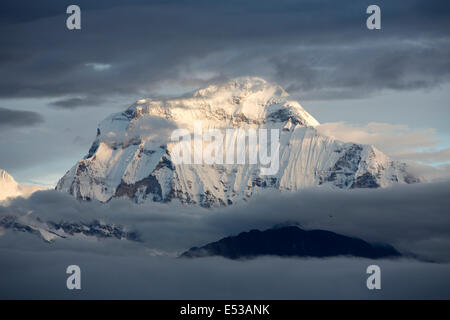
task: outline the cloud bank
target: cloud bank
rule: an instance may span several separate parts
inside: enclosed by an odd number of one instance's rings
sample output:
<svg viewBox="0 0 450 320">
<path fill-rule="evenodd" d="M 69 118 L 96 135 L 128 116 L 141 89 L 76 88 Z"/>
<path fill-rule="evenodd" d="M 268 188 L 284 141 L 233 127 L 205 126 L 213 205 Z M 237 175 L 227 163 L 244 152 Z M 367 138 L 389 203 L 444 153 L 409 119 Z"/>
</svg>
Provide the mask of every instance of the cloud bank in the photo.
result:
<svg viewBox="0 0 450 320">
<path fill-rule="evenodd" d="M 450 271 L 448 264 L 431 264 L 407 260 L 389 261 L 338 258 L 330 259 L 285 259 L 268 257 L 244 262 L 213 258 L 204 258 L 196 260 L 176 259 L 138 255 L 96 255 L 66 251 L 29 253 L 13 253 L 0 249 L 0 289 L 0 299 L 34 298 L 45 299 L 294 299 L 449 299 Z M 374 263 L 380 266 L 382 274 L 382 290 L 370 291 L 366 288 L 366 267 Z M 68 291 L 65 286 L 67 277 L 65 271 L 67 266 L 75 263 L 80 266 L 82 274 L 81 290 Z"/>
<path fill-rule="evenodd" d="M 354 125 L 343 122 L 328 122 L 317 127 L 318 131 L 325 135 L 330 136 L 342 141 L 373 145 L 377 148 L 395 159 L 410 161 L 415 161 L 427 164 L 450 162 L 450 148 L 438 148 L 440 142 L 436 134 L 436 130 L 431 128 L 426 129 L 420 128 L 412 129 L 405 125 L 396 125 L 387 123 L 371 122 L 366 125 Z M 442 172 L 448 177 L 449 172 Z M 434 175 L 428 176 L 433 179 Z M 428 168 L 432 172 L 433 168 Z"/>
<path fill-rule="evenodd" d="M 301 93 L 304 99 L 323 99 L 367 96 L 385 89 L 408 90 L 440 86 L 450 81 L 450 67 L 448 58 L 450 51 L 448 14 L 450 7 L 447 1 L 411 1 L 407 3 L 394 1 L 380 1 L 383 18 L 382 30 L 373 33 L 365 27 L 366 9 L 371 2 L 331 1 L 316 2 L 307 0 L 298 2 L 288 1 L 192 1 L 187 4 L 183 1 L 97 1 L 81 1 L 77 4 L 82 8 L 82 32 L 71 32 L 64 28 L 65 8 L 71 2 L 63 0 L 58 7 L 50 1 L 42 1 L 38 6 L 28 3 L 34 10 L 24 10 L 14 1 L 3 1 L 1 5 L 3 33 L 5 37 L 0 57 L 0 70 L 4 76 L 0 80 L 0 97 L 61 97 L 66 100 L 53 104 L 58 107 L 73 108 L 90 104 L 80 99 L 93 100 L 123 94 L 127 95 L 153 92 L 169 83 L 196 87 L 205 79 L 251 75 L 261 76 L 279 82 L 292 93 Z"/>
<path fill-rule="evenodd" d="M 193 206 L 184 206 L 175 202 L 168 204 L 150 203 L 142 205 L 131 204 L 128 200 L 115 199 L 105 205 L 95 202 L 80 202 L 67 195 L 52 191 L 37 192 L 27 199 L 17 198 L 6 205 L 0 206 L 0 215 L 19 215 L 34 219 L 38 217 L 44 221 L 90 222 L 95 219 L 125 226 L 129 229 L 138 231 L 145 247 L 172 255 L 176 255 L 193 246 L 200 246 L 223 237 L 254 229 L 266 229 L 281 223 L 296 223 L 307 229 L 324 229 L 374 242 L 386 242 L 405 253 L 427 260 L 440 261 L 450 261 L 450 222 L 448 208 L 450 204 L 448 196 L 450 189 L 450 182 L 397 186 L 386 189 L 370 190 L 334 191 L 319 188 L 306 190 L 296 193 L 278 193 L 267 192 L 232 206 L 211 210 Z"/>
<path fill-rule="evenodd" d="M 389 189 L 371 190 L 336 191 L 312 189 L 293 194 L 263 194 L 243 203 L 224 208 L 212 210 L 191 206 L 158 204 L 134 205 L 128 201 L 117 199 L 105 204 L 94 202 L 80 202 L 67 195 L 52 191 L 37 192 L 28 199 L 18 198 L 0 207 L 0 215 L 24 215 L 32 221 L 38 217 L 43 221 L 89 221 L 96 220 L 118 224 L 139 232 L 142 243 L 105 239 L 101 240 L 82 238 L 59 239 L 49 245 L 34 235 L 3 229 L 0 233 L 0 298 L 121 298 L 192 299 L 199 298 L 236 299 L 244 298 L 265 299 L 351 298 L 386 299 L 449 298 L 450 260 L 450 237 L 449 200 L 450 182 L 439 183 L 398 186 Z M 281 223 L 296 223 L 307 229 L 325 229 L 375 242 L 388 242 L 403 252 L 406 258 L 398 260 L 372 260 L 352 258 L 308 259 L 264 257 L 248 261 L 232 261 L 220 258 L 176 259 L 176 255 L 190 247 L 204 244 L 226 236 L 256 228 L 265 229 Z M 70 292 L 65 289 L 65 268 L 71 264 L 80 265 L 83 274 L 82 291 Z M 378 292 L 368 291 L 365 285 L 366 269 L 369 264 L 378 264 L 382 270 L 382 290 Z"/>
<path fill-rule="evenodd" d="M 25 111 L 13 110 L 5 108 L 0 107 L 0 130 L 7 128 L 24 127 L 33 126 L 44 122 L 43 117 L 38 113 L 30 111 Z"/>
</svg>

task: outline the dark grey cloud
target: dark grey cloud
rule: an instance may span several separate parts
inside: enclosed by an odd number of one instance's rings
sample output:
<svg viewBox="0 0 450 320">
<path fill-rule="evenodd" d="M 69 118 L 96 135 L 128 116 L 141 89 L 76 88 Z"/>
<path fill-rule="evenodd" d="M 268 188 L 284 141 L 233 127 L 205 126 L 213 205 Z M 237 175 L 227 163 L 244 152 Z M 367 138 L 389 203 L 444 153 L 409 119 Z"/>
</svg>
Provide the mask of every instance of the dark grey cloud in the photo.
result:
<svg viewBox="0 0 450 320">
<path fill-rule="evenodd" d="M 51 103 L 49 104 L 52 106 L 65 109 L 72 109 L 80 107 L 93 106 L 97 106 L 105 103 L 106 101 L 103 99 L 101 99 L 93 97 L 75 97 L 71 98 L 67 98 L 58 100 Z"/>
<path fill-rule="evenodd" d="M 0 130 L 7 128 L 22 127 L 34 126 L 35 125 L 44 122 L 43 117 L 38 113 L 30 111 L 25 111 L 13 110 L 5 108 L 0 107 Z"/>
<path fill-rule="evenodd" d="M 450 219 L 448 209 L 450 202 L 448 196 L 450 189 L 450 181 L 435 183 L 399 186 L 386 189 L 372 190 L 335 191 L 320 189 L 309 189 L 296 193 L 269 193 L 256 196 L 247 202 L 239 203 L 229 207 L 210 210 L 193 206 L 184 206 L 174 202 L 169 205 L 154 203 L 135 205 L 126 200 L 113 200 L 107 204 L 100 204 L 96 202 L 79 202 L 68 195 L 53 191 L 37 192 L 28 199 L 16 199 L 7 206 L 0 206 L 0 215 L 19 215 L 30 218 L 38 217 L 46 221 L 82 221 L 89 222 L 95 219 L 120 224 L 139 231 L 146 247 L 170 254 L 180 253 L 193 246 L 199 246 L 226 236 L 255 228 L 265 229 L 284 222 L 297 223 L 307 229 L 323 229 L 361 238 L 371 242 L 385 242 L 393 245 L 403 252 L 415 255 L 422 259 L 440 261 L 450 261 Z"/>
<path fill-rule="evenodd" d="M 380 1 L 383 22 L 381 31 L 370 31 L 365 28 L 366 8 L 372 2 L 332 1 L 263 1 L 174 1 L 170 2 L 152 1 L 110 1 L 79 1 L 82 12 L 82 30 L 76 32 L 65 30 L 65 2 L 45 2 L 40 6 L 29 6 L 35 10 L 21 10 L 9 0 L 2 4 L 2 14 L 11 18 L 5 20 L 1 33 L 4 40 L 0 53 L 0 70 L 4 76 L 0 82 L 0 97 L 59 97 L 63 100 L 54 104 L 63 107 L 88 105 L 82 99 L 73 97 L 108 97 L 120 94 L 148 94 L 166 82 L 175 83 L 197 83 L 195 72 L 206 71 L 228 77 L 247 74 L 264 76 L 281 82 L 293 91 L 305 92 L 313 98 L 363 96 L 382 89 L 408 90 L 435 86 L 449 81 L 448 50 L 450 23 L 448 18 L 450 10 L 447 1 L 397 1 Z M 109 69 L 102 71 L 88 66 L 93 63 L 111 65 Z"/>
<path fill-rule="evenodd" d="M 336 94 L 341 98 L 360 98 L 384 89 L 401 90 L 410 90 L 430 88 L 450 81 L 450 39 L 418 42 L 397 40 L 390 39 L 382 43 L 377 42 L 361 44 L 358 48 L 346 45 L 342 46 L 337 45 L 328 47 L 329 51 L 312 47 L 305 48 L 288 53 L 274 56 L 271 60 L 274 64 L 278 81 L 287 85 L 287 91 L 304 92 L 308 98 L 336 98 Z"/>
<path fill-rule="evenodd" d="M 450 295 L 450 269 L 448 264 L 433 264 L 407 260 L 391 261 L 340 258 L 330 259 L 298 259 L 262 258 L 245 262 L 213 258 L 191 260 L 162 257 L 153 257 L 143 254 L 94 254 L 87 252 L 76 252 L 69 250 L 54 250 L 18 252 L 0 249 L 0 299 L 435 299 L 448 299 Z M 366 267 L 375 263 L 381 267 L 382 290 L 366 290 Z M 81 290 L 67 290 L 65 286 L 67 277 L 66 267 L 75 263 L 81 267 Z"/>
<path fill-rule="evenodd" d="M 153 203 L 139 206 L 123 200 L 115 200 L 107 204 L 77 201 L 70 196 L 52 191 L 37 192 L 28 199 L 17 199 L 0 207 L 0 215 L 19 215 L 32 219 L 39 217 L 44 221 L 90 221 L 94 219 L 119 224 L 140 232 L 143 243 L 137 243 L 107 239 L 95 241 L 79 238 L 57 240 L 49 245 L 34 235 L 0 229 L 0 298 L 166 298 L 275 299 L 342 298 L 391 299 L 450 298 L 449 284 L 450 238 L 449 200 L 450 182 L 401 186 L 383 190 L 334 191 L 313 189 L 293 194 L 265 194 L 244 203 L 213 210 L 173 203 L 169 205 Z M 232 261 L 220 258 L 188 259 L 177 259 L 176 254 L 190 247 L 216 240 L 224 236 L 255 228 L 263 229 L 285 222 L 300 224 L 305 229 L 326 229 L 376 242 L 389 242 L 405 253 L 411 253 L 423 259 L 373 260 L 352 258 L 310 259 L 264 257 L 248 261 Z M 65 268 L 72 263 L 82 268 L 82 290 L 77 292 L 65 290 Z M 366 267 L 372 264 L 380 265 L 382 272 L 382 290 L 375 293 L 366 289 Z M 431 259 L 439 263 L 423 262 Z"/>
</svg>

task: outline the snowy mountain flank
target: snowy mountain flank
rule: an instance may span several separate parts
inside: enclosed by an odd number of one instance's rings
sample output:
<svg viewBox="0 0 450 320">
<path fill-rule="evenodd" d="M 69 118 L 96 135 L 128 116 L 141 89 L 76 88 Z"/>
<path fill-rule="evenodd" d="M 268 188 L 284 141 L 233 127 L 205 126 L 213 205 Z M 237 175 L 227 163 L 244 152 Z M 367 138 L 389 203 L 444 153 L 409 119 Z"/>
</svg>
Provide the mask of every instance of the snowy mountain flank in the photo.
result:
<svg viewBox="0 0 450 320">
<path fill-rule="evenodd" d="M 414 183 L 420 180 L 410 173 L 406 164 L 392 160 L 372 146 L 342 142 L 321 134 L 314 128 L 320 124 L 279 86 L 258 78 L 244 77 L 198 90 L 189 96 L 164 100 L 141 99 L 123 112 L 112 114 L 100 123 L 95 140 L 86 156 L 72 167 L 57 184 L 56 190 L 69 193 L 79 199 L 87 200 L 94 199 L 104 202 L 116 197 L 126 197 L 138 203 L 148 201 L 169 202 L 175 199 L 187 204 L 196 204 L 206 207 L 229 205 L 237 201 L 244 200 L 264 189 L 271 189 L 283 191 L 295 191 L 306 187 L 319 186 L 344 189 L 386 187 L 394 183 Z M 279 129 L 279 169 L 274 175 L 262 175 L 260 164 L 178 164 L 173 161 L 174 143 L 170 138 L 173 130 L 181 128 L 193 133 L 197 122 L 201 120 L 201 129 L 218 129 L 224 131 L 231 128 L 248 129 Z M 229 146 L 225 145 L 223 153 L 227 155 Z"/>
<path fill-rule="evenodd" d="M 5 215 L 0 217 L 0 230 L 3 229 L 26 233 L 34 235 L 49 243 L 53 242 L 58 239 L 74 238 L 93 239 L 104 239 L 108 238 L 121 240 L 140 241 L 137 232 L 126 232 L 121 225 L 117 225 L 104 223 L 96 220 L 88 223 L 84 222 L 59 222 L 57 223 L 50 221 L 45 222 L 39 219 L 33 219 L 32 217 L 22 216 Z"/>
<path fill-rule="evenodd" d="M 45 190 L 45 188 L 40 186 L 32 185 L 26 185 L 17 183 L 13 177 L 6 171 L 0 168 L 0 201 L 3 201 L 9 198 L 14 198 L 19 196 L 23 197 L 27 197 L 36 191 L 41 190 Z"/>
</svg>

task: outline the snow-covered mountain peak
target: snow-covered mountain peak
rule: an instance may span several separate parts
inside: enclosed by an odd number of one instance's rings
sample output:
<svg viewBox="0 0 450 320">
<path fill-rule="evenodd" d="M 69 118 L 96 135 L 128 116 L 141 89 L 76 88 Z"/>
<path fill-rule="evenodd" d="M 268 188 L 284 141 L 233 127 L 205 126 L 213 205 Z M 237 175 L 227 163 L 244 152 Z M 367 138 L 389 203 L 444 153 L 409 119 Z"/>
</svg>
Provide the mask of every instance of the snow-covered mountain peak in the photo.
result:
<svg viewBox="0 0 450 320">
<path fill-rule="evenodd" d="M 8 198 L 18 196 L 16 195 L 20 194 L 19 185 L 10 174 L 6 171 L 2 169 L 0 169 L 0 201 L 4 200 Z"/>
<path fill-rule="evenodd" d="M 0 169 L 0 183 L 4 183 L 13 184 L 17 185 L 17 183 L 14 179 L 6 170 Z"/>
<path fill-rule="evenodd" d="M 16 181 L 6 170 L 0 169 L 0 201 L 6 200 L 6 199 L 20 196 L 25 197 L 29 196 L 36 191 L 40 190 L 44 190 L 45 188 L 39 186 L 29 185 L 23 185 L 16 182 Z"/>
<path fill-rule="evenodd" d="M 208 127 L 232 127 L 253 126 L 273 122 L 285 122 L 290 118 L 293 122 L 307 126 L 315 126 L 320 123 L 307 113 L 297 101 L 291 100 L 289 96 L 280 86 L 268 82 L 260 78 L 252 77 L 242 77 L 211 85 L 205 88 L 195 91 L 192 95 L 164 100 L 141 99 L 125 111 L 125 115 L 129 118 L 136 119 L 147 116 L 158 116 L 174 122 L 180 127 L 190 127 L 193 121 L 200 120 L 209 122 Z"/>
<path fill-rule="evenodd" d="M 58 183 L 57 190 L 67 192 L 80 199 L 95 199 L 105 202 L 115 197 L 127 197 L 137 202 L 154 201 L 169 202 L 176 198 L 184 203 L 199 204 L 206 207 L 229 204 L 248 198 L 262 189 L 268 188 L 281 191 L 295 191 L 306 187 L 317 186 L 346 189 L 386 187 L 394 183 L 411 183 L 420 181 L 410 173 L 406 165 L 392 160 L 372 146 L 338 141 L 331 137 L 321 134 L 315 127 L 319 123 L 310 115 L 279 86 L 258 78 L 245 77 L 214 84 L 183 97 L 163 100 L 142 99 L 136 102 L 124 112 L 113 114 L 101 122 L 97 131 L 97 136 L 86 157 L 78 162 Z M 279 129 L 279 166 L 274 174 L 262 174 L 261 165 L 248 163 L 180 164 L 173 157 L 176 153 L 174 145 L 170 140 L 171 134 L 178 128 L 187 129 L 192 135 L 199 120 L 203 129 L 227 129 L 231 128 L 248 129 L 266 128 Z M 224 156 L 234 148 L 231 143 L 223 148 Z"/>
<path fill-rule="evenodd" d="M 197 97 L 212 98 L 215 96 L 233 96 L 246 97 L 255 94 L 277 97 L 288 97 L 289 95 L 285 90 L 278 85 L 270 83 L 261 78 L 255 77 L 238 77 L 240 78 L 235 78 L 228 81 L 217 84 L 213 84 L 203 89 L 196 90 L 193 96 Z"/>
</svg>

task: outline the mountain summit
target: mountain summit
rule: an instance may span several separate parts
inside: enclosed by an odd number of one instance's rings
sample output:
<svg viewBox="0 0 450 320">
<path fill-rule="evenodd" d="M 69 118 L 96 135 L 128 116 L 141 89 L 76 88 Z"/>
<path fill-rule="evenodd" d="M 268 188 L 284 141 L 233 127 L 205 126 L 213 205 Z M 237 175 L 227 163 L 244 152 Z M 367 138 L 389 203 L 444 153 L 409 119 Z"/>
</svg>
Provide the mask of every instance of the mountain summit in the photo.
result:
<svg viewBox="0 0 450 320">
<path fill-rule="evenodd" d="M 250 197 L 262 189 L 268 188 L 283 191 L 295 191 L 306 187 L 317 186 L 346 189 L 386 187 L 394 183 L 411 183 L 420 181 L 409 172 L 406 164 L 394 161 L 372 146 L 342 142 L 321 134 L 314 127 L 320 124 L 298 102 L 293 100 L 281 87 L 259 78 L 243 77 L 219 84 L 214 84 L 183 97 L 164 100 L 141 99 L 123 112 L 112 114 L 100 123 L 95 140 L 85 158 L 81 160 L 61 178 L 55 189 L 72 194 L 79 199 L 96 199 L 104 203 L 115 197 L 126 197 L 138 203 L 149 201 L 167 202 L 177 199 L 184 203 L 197 204 L 207 207 L 230 204 Z M 213 129 L 224 130 L 232 128 L 246 130 L 279 129 L 279 168 L 275 174 L 263 175 L 258 164 L 179 164 L 174 161 L 174 143 L 169 139 L 174 130 L 181 128 L 192 134 L 199 122 L 203 130 Z M 231 152 L 226 145 L 222 153 Z"/>
<path fill-rule="evenodd" d="M 15 197 L 21 193 L 19 189 L 19 185 L 10 174 L 6 171 L 2 169 L 0 169 L 0 201 L 11 197 Z"/>
<path fill-rule="evenodd" d="M 21 196 L 26 198 L 36 191 L 40 190 L 44 190 L 45 188 L 39 186 L 33 185 L 24 185 L 17 183 L 13 177 L 6 171 L 0 168 L 0 201 Z"/>
</svg>

